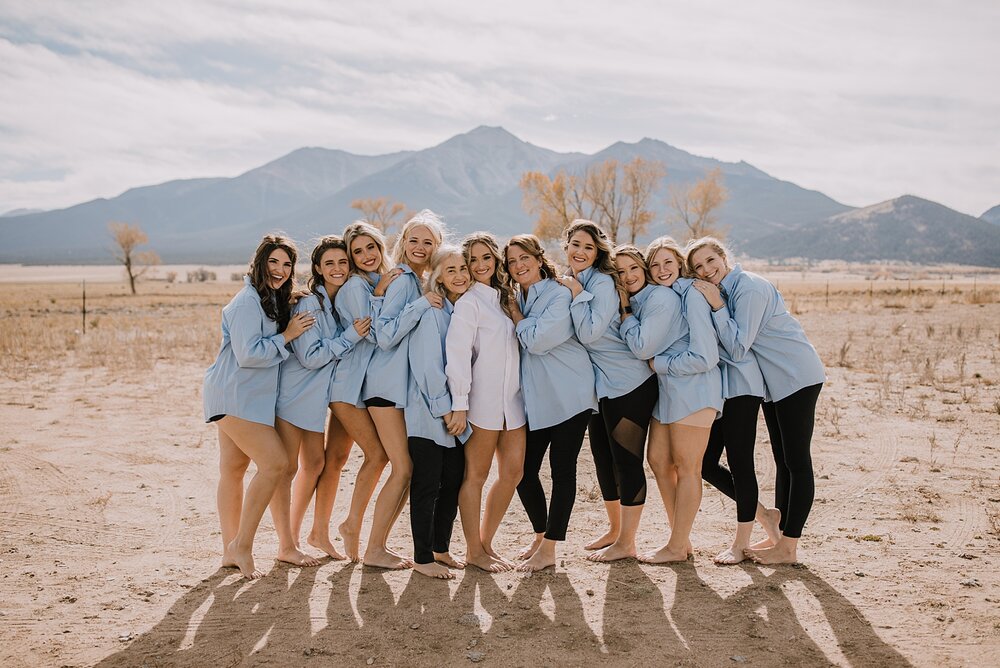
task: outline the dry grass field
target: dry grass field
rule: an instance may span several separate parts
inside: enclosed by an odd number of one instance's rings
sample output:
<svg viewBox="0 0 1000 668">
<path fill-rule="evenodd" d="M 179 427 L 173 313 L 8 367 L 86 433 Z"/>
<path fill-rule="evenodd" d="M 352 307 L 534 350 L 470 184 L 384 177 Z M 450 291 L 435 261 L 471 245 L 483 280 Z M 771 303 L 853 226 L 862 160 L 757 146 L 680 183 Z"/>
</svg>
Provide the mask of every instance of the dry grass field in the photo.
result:
<svg viewBox="0 0 1000 668">
<path fill-rule="evenodd" d="M 252 584 L 219 567 L 219 537 L 214 505 L 217 450 L 214 428 L 201 422 L 201 376 L 217 351 L 219 312 L 238 286 L 227 281 L 203 284 L 144 282 L 134 298 L 121 283 L 88 283 L 88 318 L 83 332 L 79 283 L 3 282 L 0 309 L 0 666 L 463 665 L 727 665 L 996 666 L 1000 645 L 1000 276 L 963 269 L 911 269 L 906 275 L 875 268 L 808 269 L 756 267 L 777 283 L 827 365 L 829 378 L 819 402 L 814 451 L 818 496 L 799 549 L 803 564 L 795 567 L 715 566 L 710 557 L 726 545 L 736 513 L 732 502 L 708 488 L 694 532 L 695 562 L 657 567 L 628 562 L 600 565 L 584 561 L 582 547 L 605 521 L 588 450 L 581 457 L 580 494 L 557 569 L 535 575 L 464 573 L 451 583 L 331 561 L 311 570 L 272 563 L 276 540 L 267 515 L 257 539 L 257 561 L 269 574 Z M 500 530 L 500 546 L 508 555 L 529 538 L 530 528 L 516 498 Z M 667 522 L 652 484 L 639 547 L 656 547 L 665 540 Z M 762 421 L 756 461 L 764 500 L 772 495 L 773 469 Z M 343 515 L 360 459 L 355 450 L 345 473 L 334 517 Z M 411 550 L 406 512 L 390 540 L 400 550 Z"/>
</svg>

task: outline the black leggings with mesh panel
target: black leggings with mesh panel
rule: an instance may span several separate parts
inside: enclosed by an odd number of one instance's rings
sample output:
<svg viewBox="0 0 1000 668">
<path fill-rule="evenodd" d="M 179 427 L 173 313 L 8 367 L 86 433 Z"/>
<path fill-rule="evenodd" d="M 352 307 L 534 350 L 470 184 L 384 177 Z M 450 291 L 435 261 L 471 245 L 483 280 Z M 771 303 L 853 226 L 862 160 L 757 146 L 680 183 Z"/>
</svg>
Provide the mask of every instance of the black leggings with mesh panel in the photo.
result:
<svg viewBox="0 0 1000 668">
<path fill-rule="evenodd" d="M 637 388 L 621 397 L 601 399 L 599 403 L 600 412 L 591 416 L 588 428 L 590 443 L 602 496 L 606 502 L 619 500 L 623 506 L 636 506 L 645 504 L 646 482 L 643 458 L 650 419 L 658 398 L 657 376 L 652 375 Z"/>
</svg>

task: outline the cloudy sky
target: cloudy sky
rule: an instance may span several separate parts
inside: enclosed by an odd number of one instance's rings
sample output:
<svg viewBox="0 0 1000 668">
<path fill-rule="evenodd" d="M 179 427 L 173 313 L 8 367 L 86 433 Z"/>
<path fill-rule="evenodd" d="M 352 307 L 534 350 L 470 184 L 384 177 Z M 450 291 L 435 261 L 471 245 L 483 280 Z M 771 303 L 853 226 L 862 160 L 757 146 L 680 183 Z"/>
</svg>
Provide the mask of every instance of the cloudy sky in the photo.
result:
<svg viewBox="0 0 1000 668">
<path fill-rule="evenodd" d="M 772 174 L 859 207 L 910 192 L 976 216 L 1000 201 L 1000 3 L 990 0 L 951 2 L 848 0 L 833 2 L 565 2 L 435 3 L 302 0 L 173 0 L 169 3 L 68 0 L 0 0 L 0 212 L 17 208 L 56 208 L 175 178 L 236 175 L 302 146 L 320 146 L 367 154 L 428 147 L 481 124 L 501 125 L 523 139 L 554 150 L 594 152 L 616 141 L 653 137 L 700 155 L 732 161 L 744 160 Z"/>
</svg>

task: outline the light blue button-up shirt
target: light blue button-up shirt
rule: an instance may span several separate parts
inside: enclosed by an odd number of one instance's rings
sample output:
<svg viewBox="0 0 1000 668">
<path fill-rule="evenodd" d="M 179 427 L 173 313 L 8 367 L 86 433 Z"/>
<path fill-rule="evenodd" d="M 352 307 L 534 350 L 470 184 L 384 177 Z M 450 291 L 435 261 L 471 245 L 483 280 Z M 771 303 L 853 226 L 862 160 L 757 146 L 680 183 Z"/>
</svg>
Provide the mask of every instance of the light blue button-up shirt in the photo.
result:
<svg viewBox="0 0 1000 668">
<path fill-rule="evenodd" d="M 825 370 L 816 350 L 809 342 L 799 322 L 789 313 L 779 292 L 768 280 L 735 265 L 721 282 L 725 305 L 713 313 L 713 319 L 720 341 L 732 360 L 740 362 L 752 354 L 757 361 L 765 383 L 766 401 L 780 401 L 801 389 L 825 382 Z"/>
<path fill-rule="evenodd" d="M 346 330 L 342 329 L 336 317 L 333 304 L 324 287 L 320 285 L 317 289 L 323 296 L 323 304 L 321 308 L 318 297 L 311 294 L 299 300 L 292 313 L 311 312 L 315 315 L 316 324 L 290 343 L 293 354 L 280 365 L 276 413 L 278 417 L 302 429 L 321 433 L 325 430 L 327 407 L 330 401 L 332 379 L 337 362 L 349 352 L 362 338 L 350 322 Z"/>
<path fill-rule="evenodd" d="M 688 333 L 666 351 L 654 357 L 654 367 L 659 377 L 663 378 L 667 398 L 666 405 L 657 411 L 657 419 L 664 424 L 675 422 L 701 409 L 712 408 L 721 412 L 724 400 L 722 372 L 719 366 L 718 344 L 711 318 L 711 308 L 701 293 L 692 288 L 693 279 L 677 278 L 671 287 L 681 298 L 681 311 Z"/>
<path fill-rule="evenodd" d="M 418 323 L 408 337 L 409 379 L 408 399 L 404 411 L 407 435 L 431 440 L 444 447 L 455 447 L 455 437 L 448 434 L 442 417 L 452 411 L 452 401 L 445 372 L 446 362 L 446 336 L 453 309 L 452 304 L 445 299 L 442 309 L 433 308 L 425 309 Z M 472 433 L 471 426 L 467 425 L 465 432 L 457 437 L 463 444 Z"/>
<path fill-rule="evenodd" d="M 366 338 L 358 342 L 351 351 L 345 354 L 335 367 L 329 395 L 331 402 L 343 402 L 363 408 L 362 389 L 376 345 L 374 335 L 371 331 Z M 373 284 L 360 275 L 352 274 L 338 292 L 335 302 L 336 313 L 340 322 L 353 324 L 355 319 L 361 319 L 371 316 L 370 297 L 374 289 Z M 371 281 L 377 282 L 380 276 L 377 272 L 372 272 L 367 275 Z"/>
<path fill-rule="evenodd" d="M 622 396 L 636 389 L 653 374 L 648 365 L 635 356 L 620 335 L 619 296 L 612 277 L 591 267 L 579 273 L 577 277 L 584 289 L 573 299 L 570 310 L 576 336 L 588 351 L 595 371 L 597 394 L 599 398 L 614 398 Z"/>
<path fill-rule="evenodd" d="M 543 279 L 529 287 L 527 295 L 518 289 L 518 299 L 524 319 L 517 324 L 516 332 L 521 348 L 520 370 L 522 387 L 529 429 L 536 430 L 557 425 L 587 410 L 597 411 L 596 383 L 594 370 L 587 351 L 575 337 L 570 312 L 571 292 L 553 279 Z"/>
<path fill-rule="evenodd" d="M 203 405 L 206 422 L 217 415 L 231 415 L 248 421 L 274 426 L 278 382 L 279 364 L 289 356 L 283 335 L 277 333 L 277 323 L 266 316 L 260 301 L 260 297 L 248 278 L 244 276 L 244 286 L 222 310 L 222 344 L 216 360 L 205 372 L 203 387 Z"/>
<path fill-rule="evenodd" d="M 362 398 L 367 400 L 376 397 L 392 401 L 399 408 L 405 408 L 408 384 L 408 337 L 419 321 L 424 311 L 432 307 L 423 295 L 419 279 L 408 265 L 401 264 L 396 267 L 404 271 L 388 286 L 384 297 L 371 296 L 372 328 L 378 346 L 372 358 L 362 392 Z"/>
</svg>

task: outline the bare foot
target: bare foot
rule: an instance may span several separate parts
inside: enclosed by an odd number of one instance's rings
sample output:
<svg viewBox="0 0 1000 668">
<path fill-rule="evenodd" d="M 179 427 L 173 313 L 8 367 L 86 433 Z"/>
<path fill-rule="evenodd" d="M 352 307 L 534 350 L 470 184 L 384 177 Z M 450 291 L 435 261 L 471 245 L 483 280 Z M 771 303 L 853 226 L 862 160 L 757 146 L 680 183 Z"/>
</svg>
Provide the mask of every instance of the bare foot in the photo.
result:
<svg viewBox="0 0 1000 668">
<path fill-rule="evenodd" d="M 322 537 L 317 536 L 311 533 L 307 538 L 308 544 L 322 551 L 334 560 L 344 560 L 347 558 L 337 550 L 330 540 L 328 536 Z"/>
<path fill-rule="evenodd" d="M 757 519 L 766 533 L 771 545 L 776 545 L 782 536 L 779 526 L 781 516 L 781 512 L 776 508 L 765 509 L 759 513 Z"/>
<path fill-rule="evenodd" d="M 239 550 L 235 538 L 226 548 L 223 555 L 223 567 L 238 567 L 243 576 L 248 579 L 253 580 L 263 577 L 264 573 L 256 569 L 251 550 Z"/>
<path fill-rule="evenodd" d="M 785 538 L 773 547 L 756 550 L 752 549 L 745 550 L 745 554 L 756 563 L 764 565 L 791 564 L 797 563 L 796 548 L 795 544 L 791 543 Z"/>
<path fill-rule="evenodd" d="M 774 546 L 774 542 L 769 538 L 765 538 L 750 545 L 748 549 L 753 550 L 757 550 L 769 548 Z"/>
<path fill-rule="evenodd" d="M 637 555 L 634 543 L 630 545 L 625 545 L 615 542 L 605 548 L 593 552 L 586 557 L 588 560 L 596 562 L 608 562 L 637 557 Z"/>
<path fill-rule="evenodd" d="M 424 564 L 413 563 L 413 571 L 432 578 L 449 580 L 455 578 L 455 574 L 445 566 L 435 562 Z"/>
<path fill-rule="evenodd" d="M 360 529 L 350 526 L 346 520 L 337 527 L 344 544 L 347 558 L 353 562 L 358 562 L 360 559 Z"/>
<path fill-rule="evenodd" d="M 531 557 L 524 561 L 516 567 L 517 571 L 532 573 L 548 568 L 554 568 L 555 564 L 555 558 L 554 554 L 550 555 L 541 550 L 535 550 Z"/>
<path fill-rule="evenodd" d="M 393 555 L 384 550 L 368 550 L 365 555 L 362 563 L 366 566 L 374 567 L 392 570 L 398 570 L 407 568 L 413 565 L 410 560 Z"/>
<path fill-rule="evenodd" d="M 676 562 L 684 562 L 688 560 L 689 554 L 687 547 L 680 549 L 682 550 L 671 549 L 668 544 L 658 550 L 645 553 L 638 556 L 638 560 L 643 563 L 656 564 Z"/>
<path fill-rule="evenodd" d="M 511 566 L 507 563 L 499 560 L 484 553 L 474 556 L 466 555 L 466 564 L 480 569 L 487 572 L 494 573 L 505 572 L 511 570 Z"/>
<path fill-rule="evenodd" d="M 543 540 L 543 535 L 537 534 L 531 543 L 520 551 L 517 556 L 517 559 L 523 561 L 531 558 L 537 551 Z"/>
<path fill-rule="evenodd" d="M 584 546 L 584 549 L 589 551 L 598 550 L 608 547 L 617 541 L 620 532 L 610 529 L 606 533 Z"/>
<path fill-rule="evenodd" d="M 466 565 L 464 561 L 456 558 L 448 552 L 439 553 L 434 551 L 433 555 L 436 562 L 443 564 L 448 567 L 458 569 L 464 569 Z"/>
<path fill-rule="evenodd" d="M 320 565 L 320 561 L 294 548 L 286 550 L 280 550 L 276 557 L 278 561 L 301 567 L 314 567 Z"/>
<path fill-rule="evenodd" d="M 483 549 L 486 554 L 492 558 L 513 567 L 511 561 L 498 554 L 491 546 L 484 545 Z"/>
<path fill-rule="evenodd" d="M 746 559 L 746 557 L 743 550 L 733 546 L 716 555 L 713 560 L 716 564 L 723 565 L 734 565 L 740 563 Z"/>
</svg>

